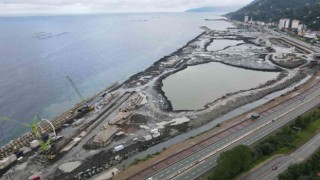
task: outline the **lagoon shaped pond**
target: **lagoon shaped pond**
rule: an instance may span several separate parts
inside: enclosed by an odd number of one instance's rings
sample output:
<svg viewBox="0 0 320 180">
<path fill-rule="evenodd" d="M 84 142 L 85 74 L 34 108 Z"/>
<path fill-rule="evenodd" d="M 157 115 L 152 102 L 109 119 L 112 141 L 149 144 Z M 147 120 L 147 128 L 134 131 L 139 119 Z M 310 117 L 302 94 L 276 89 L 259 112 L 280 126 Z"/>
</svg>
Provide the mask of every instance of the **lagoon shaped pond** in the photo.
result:
<svg viewBox="0 0 320 180">
<path fill-rule="evenodd" d="M 162 89 L 169 101 L 170 100 L 174 110 L 192 110 L 203 109 L 205 105 L 229 93 L 236 92 L 240 90 L 246 90 L 257 87 L 261 84 L 263 84 L 270 80 L 275 79 L 281 73 L 275 72 L 268 72 L 249 70 L 235 67 L 215 62 L 194 66 L 190 66 L 186 69 L 169 76 L 163 80 L 163 85 Z"/>
</svg>

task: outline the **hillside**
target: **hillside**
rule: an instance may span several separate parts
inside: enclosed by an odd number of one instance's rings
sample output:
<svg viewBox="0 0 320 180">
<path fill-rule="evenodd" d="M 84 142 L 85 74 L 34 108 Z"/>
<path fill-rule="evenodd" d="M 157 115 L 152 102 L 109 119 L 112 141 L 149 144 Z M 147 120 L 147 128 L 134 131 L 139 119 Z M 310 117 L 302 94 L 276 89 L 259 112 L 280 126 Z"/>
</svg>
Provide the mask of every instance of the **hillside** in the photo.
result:
<svg viewBox="0 0 320 180">
<path fill-rule="evenodd" d="M 314 29 L 320 29 L 320 0 L 256 0 L 237 11 L 227 14 L 226 17 L 235 20 L 243 21 L 245 14 L 253 18 L 253 20 L 258 20 L 268 22 L 272 22 L 277 21 L 282 18 L 297 19 L 306 24 L 309 28 Z"/>
</svg>

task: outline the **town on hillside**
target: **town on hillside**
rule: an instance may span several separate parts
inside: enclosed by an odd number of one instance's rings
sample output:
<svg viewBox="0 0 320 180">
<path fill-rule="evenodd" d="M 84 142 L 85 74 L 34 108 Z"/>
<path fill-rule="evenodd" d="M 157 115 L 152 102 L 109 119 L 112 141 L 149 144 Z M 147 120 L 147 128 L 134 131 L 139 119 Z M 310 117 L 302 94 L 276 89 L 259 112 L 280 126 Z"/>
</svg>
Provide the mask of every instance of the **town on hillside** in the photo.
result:
<svg viewBox="0 0 320 180">
<path fill-rule="evenodd" d="M 254 25 L 264 26 L 267 27 L 272 28 L 277 31 L 282 31 L 282 32 L 287 34 L 288 35 L 299 39 L 310 43 L 313 45 L 320 47 L 320 30 L 316 31 L 309 29 L 308 28 L 305 24 L 301 23 L 301 21 L 296 19 L 292 20 L 289 18 L 283 18 L 278 21 L 280 22 L 268 22 L 268 23 L 261 21 L 254 21 L 252 17 L 246 16 L 244 18 L 244 22 L 247 26 Z"/>
</svg>

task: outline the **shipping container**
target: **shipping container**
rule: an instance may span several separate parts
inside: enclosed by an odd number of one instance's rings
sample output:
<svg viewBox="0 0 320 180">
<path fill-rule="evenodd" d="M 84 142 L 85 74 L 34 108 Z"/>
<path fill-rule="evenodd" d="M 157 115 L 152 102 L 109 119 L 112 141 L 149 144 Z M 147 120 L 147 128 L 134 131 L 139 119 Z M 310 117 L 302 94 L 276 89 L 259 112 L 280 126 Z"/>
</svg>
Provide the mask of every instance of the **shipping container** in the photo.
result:
<svg viewBox="0 0 320 180">
<path fill-rule="evenodd" d="M 40 144 L 38 140 L 32 140 L 34 141 L 30 142 L 30 147 L 33 149 L 37 148 Z"/>
<path fill-rule="evenodd" d="M 17 160 L 17 156 L 14 154 L 13 154 L 9 156 L 0 161 L 0 169 L 4 169 Z"/>
<path fill-rule="evenodd" d="M 73 123 L 72 124 L 73 128 L 74 127 L 78 126 L 84 123 L 85 119 L 84 118 L 80 118 L 82 119 L 79 119 Z"/>
<path fill-rule="evenodd" d="M 159 133 L 158 129 L 156 128 L 157 129 L 152 129 L 151 132 L 152 134 L 156 134 Z"/>
<path fill-rule="evenodd" d="M 123 145 L 118 145 L 120 146 L 116 146 L 114 149 L 115 152 L 117 152 L 125 148 L 124 147 Z"/>
<path fill-rule="evenodd" d="M 26 154 L 32 151 L 33 150 L 29 147 L 23 147 L 19 150 L 23 152 L 23 154 Z"/>
</svg>

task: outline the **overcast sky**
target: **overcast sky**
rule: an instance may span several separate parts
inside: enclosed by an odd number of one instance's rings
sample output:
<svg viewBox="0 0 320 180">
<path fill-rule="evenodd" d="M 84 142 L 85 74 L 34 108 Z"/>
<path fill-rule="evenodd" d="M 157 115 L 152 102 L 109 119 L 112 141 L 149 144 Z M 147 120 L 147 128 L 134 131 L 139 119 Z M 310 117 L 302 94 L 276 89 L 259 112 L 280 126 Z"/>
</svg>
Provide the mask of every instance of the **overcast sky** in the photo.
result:
<svg viewBox="0 0 320 180">
<path fill-rule="evenodd" d="M 3 14 L 31 13 L 79 13 L 102 12 L 163 12 L 182 11 L 191 8 L 210 6 L 220 7 L 223 6 L 240 6 L 245 5 L 251 2 L 253 0 L 0 0 L 0 13 Z"/>
</svg>

